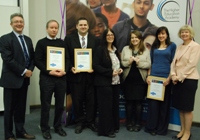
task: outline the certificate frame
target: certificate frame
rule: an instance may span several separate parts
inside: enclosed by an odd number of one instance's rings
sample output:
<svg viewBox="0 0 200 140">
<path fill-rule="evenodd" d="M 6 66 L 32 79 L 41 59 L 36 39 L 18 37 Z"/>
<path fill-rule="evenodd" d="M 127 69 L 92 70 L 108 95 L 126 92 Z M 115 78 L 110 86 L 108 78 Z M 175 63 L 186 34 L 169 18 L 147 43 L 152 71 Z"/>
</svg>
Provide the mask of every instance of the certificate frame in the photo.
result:
<svg viewBox="0 0 200 140">
<path fill-rule="evenodd" d="M 165 90 L 165 86 L 163 84 L 166 79 L 166 78 L 159 77 L 153 76 L 148 76 L 148 77 L 150 81 L 150 85 L 148 85 L 147 98 L 161 101 L 164 101 Z"/>
<path fill-rule="evenodd" d="M 92 50 L 91 48 L 87 48 L 85 49 L 74 49 L 74 61 L 75 65 L 74 63 L 75 71 L 78 72 L 87 72 L 92 71 Z"/>
<path fill-rule="evenodd" d="M 53 70 L 57 69 L 65 71 L 65 48 L 52 46 L 47 46 L 47 62 L 46 67 L 47 65 L 47 70 Z"/>
</svg>

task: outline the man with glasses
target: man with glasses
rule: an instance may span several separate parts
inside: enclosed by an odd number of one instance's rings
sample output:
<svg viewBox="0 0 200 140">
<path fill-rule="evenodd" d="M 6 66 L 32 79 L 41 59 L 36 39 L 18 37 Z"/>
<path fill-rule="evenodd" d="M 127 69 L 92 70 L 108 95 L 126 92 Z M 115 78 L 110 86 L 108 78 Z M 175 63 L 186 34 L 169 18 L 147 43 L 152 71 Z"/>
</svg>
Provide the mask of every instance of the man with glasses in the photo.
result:
<svg viewBox="0 0 200 140">
<path fill-rule="evenodd" d="M 28 86 L 30 82 L 30 78 L 32 74 L 34 67 L 33 59 L 34 53 L 33 45 L 32 44 L 32 40 L 27 36 L 23 34 L 24 22 L 23 15 L 19 13 L 15 13 L 10 16 L 10 24 L 13 29 L 12 32 L 2 36 L 0 39 L 0 51 L 3 62 L 2 70 L 2 74 L 0 80 L 0 86 L 4 88 L 4 93 L 3 91 L 4 97 L 4 131 L 6 140 L 16 140 L 16 137 L 18 138 L 31 139 L 35 139 L 35 136 L 28 134 L 24 128 L 25 118 L 26 103 Z M 13 133 L 13 121 L 15 125 L 16 136 Z"/>
</svg>

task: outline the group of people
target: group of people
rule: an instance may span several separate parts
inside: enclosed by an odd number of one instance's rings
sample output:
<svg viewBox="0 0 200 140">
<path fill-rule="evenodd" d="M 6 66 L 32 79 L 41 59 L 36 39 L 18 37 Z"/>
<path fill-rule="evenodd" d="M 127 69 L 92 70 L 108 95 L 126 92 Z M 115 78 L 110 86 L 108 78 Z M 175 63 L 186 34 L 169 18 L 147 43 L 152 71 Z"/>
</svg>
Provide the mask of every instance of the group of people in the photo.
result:
<svg viewBox="0 0 200 140">
<path fill-rule="evenodd" d="M 126 104 L 126 127 L 129 132 L 133 131 L 137 132 L 141 130 L 142 102 L 147 94 L 147 85 L 151 84 L 149 76 L 154 76 L 166 78 L 163 84 L 165 87 L 165 92 L 164 101 L 160 101 L 151 99 L 147 99 L 148 105 L 147 118 L 145 127 L 145 131 L 153 135 L 166 135 L 168 127 L 170 114 L 169 112 L 170 102 L 172 99 L 172 106 L 176 108 L 180 111 L 181 131 L 171 139 L 178 139 L 185 140 L 190 139 L 191 135 L 190 131 L 192 123 L 195 93 L 198 85 L 199 75 L 197 69 L 197 65 L 200 55 L 200 45 L 193 41 L 194 36 L 194 32 L 191 26 L 186 25 L 180 28 L 178 35 L 184 41 L 178 48 L 170 39 L 170 35 L 168 29 L 164 26 L 155 28 L 146 18 L 148 11 L 153 9 L 153 0 L 147 0 L 145 1 L 134 1 L 133 5 L 135 8 L 135 16 L 131 19 L 120 21 L 116 24 L 112 26 L 106 17 L 96 12 L 96 22 L 85 17 L 80 17 L 75 21 L 75 30 L 68 30 L 71 32 L 65 37 L 64 41 L 56 37 L 59 29 L 59 23 L 55 20 L 49 20 L 46 25 L 47 36 L 38 41 L 34 50 L 32 42 L 30 38 L 23 34 L 24 22 L 23 15 L 18 13 L 12 14 L 10 18 L 10 24 L 13 30 L 12 32 L 2 36 L 0 39 L 0 51 L 3 62 L 2 75 L 1 74 L 0 84 L 4 89 L 4 131 L 6 140 L 15 140 L 16 138 L 35 139 L 35 136 L 27 133 L 24 127 L 27 92 L 31 77 L 35 66 L 40 70 L 40 77 L 39 81 L 41 106 L 41 113 L 40 126 L 44 139 L 51 139 L 49 120 L 49 114 L 52 96 L 54 92 L 55 102 L 55 113 L 53 125 L 55 132 L 61 136 L 65 136 L 68 134 L 62 129 L 61 120 L 64 107 L 64 99 L 66 92 L 70 92 L 72 97 L 74 113 L 75 129 L 75 134 L 80 134 L 86 126 L 100 136 L 106 136 L 113 139 L 120 130 L 119 119 L 119 94 L 121 90 L 125 96 Z M 65 70 L 56 69 L 54 70 L 47 70 L 47 47 L 49 46 L 64 48 L 65 52 Z M 81 49 L 90 48 L 92 51 L 92 70 L 85 72 L 76 71 L 74 56 L 74 50 L 77 48 Z M 146 33 L 148 37 L 153 35 L 147 32 L 148 27 L 154 27 L 155 37 L 150 43 L 144 39 L 142 32 Z M 100 23 L 102 30 L 101 36 L 93 30 L 89 31 L 91 25 L 95 27 L 95 23 Z M 146 13 L 137 12 L 137 6 L 144 2 Z M 95 126 L 95 118 L 98 110 L 98 124 Z M 106 12 L 106 3 L 100 9 Z M 13 132 L 13 121 L 15 125 L 16 136 Z M 111 7 L 116 8 L 114 2 Z M 75 17 L 66 17 L 70 19 Z"/>
</svg>

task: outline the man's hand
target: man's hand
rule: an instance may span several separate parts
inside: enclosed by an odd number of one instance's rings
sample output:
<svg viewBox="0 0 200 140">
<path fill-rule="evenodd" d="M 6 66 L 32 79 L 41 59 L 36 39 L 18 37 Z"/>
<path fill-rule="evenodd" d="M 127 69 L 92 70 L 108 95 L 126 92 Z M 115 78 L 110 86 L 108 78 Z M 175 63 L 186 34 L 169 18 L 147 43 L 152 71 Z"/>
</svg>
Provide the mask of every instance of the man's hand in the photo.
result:
<svg viewBox="0 0 200 140">
<path fill-rule="evenodd" d="M 49 72 L 49 76 L 50 75 L 58 77 L 61 77 L 67 73 L 62 70 L 52 70 Z"/>
<path fill-rule="evenodd" d="M 79 73 L 81 72 L 75 70 L 75 67 L 72 67 L 71 70 L 74 74 Z"/>
<path fill-rule="evenodd" d="M 32 71 L 27 69 L 24 75 L 24 77 L 29 78 L 32 76 Z"/>
</svg>

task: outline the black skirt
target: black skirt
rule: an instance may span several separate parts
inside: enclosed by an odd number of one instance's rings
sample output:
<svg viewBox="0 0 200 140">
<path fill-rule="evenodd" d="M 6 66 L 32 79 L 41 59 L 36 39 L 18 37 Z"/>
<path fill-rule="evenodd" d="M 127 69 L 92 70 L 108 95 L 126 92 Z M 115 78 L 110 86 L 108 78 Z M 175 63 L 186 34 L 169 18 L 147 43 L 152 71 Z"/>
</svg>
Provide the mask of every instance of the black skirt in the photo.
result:
<svg viewBox="0 0 200 140">
<path fill-rule="evenodd" d="M 198 80 L 190 79 L 185 79 L 183 83 L 179 82 L 175 85 L 173 87 L 172 102 L 172 106 L 177 109 L 183 111 L 193 111 L 194 107 L 195 96 L 198 84 Z"/>
</svg>

